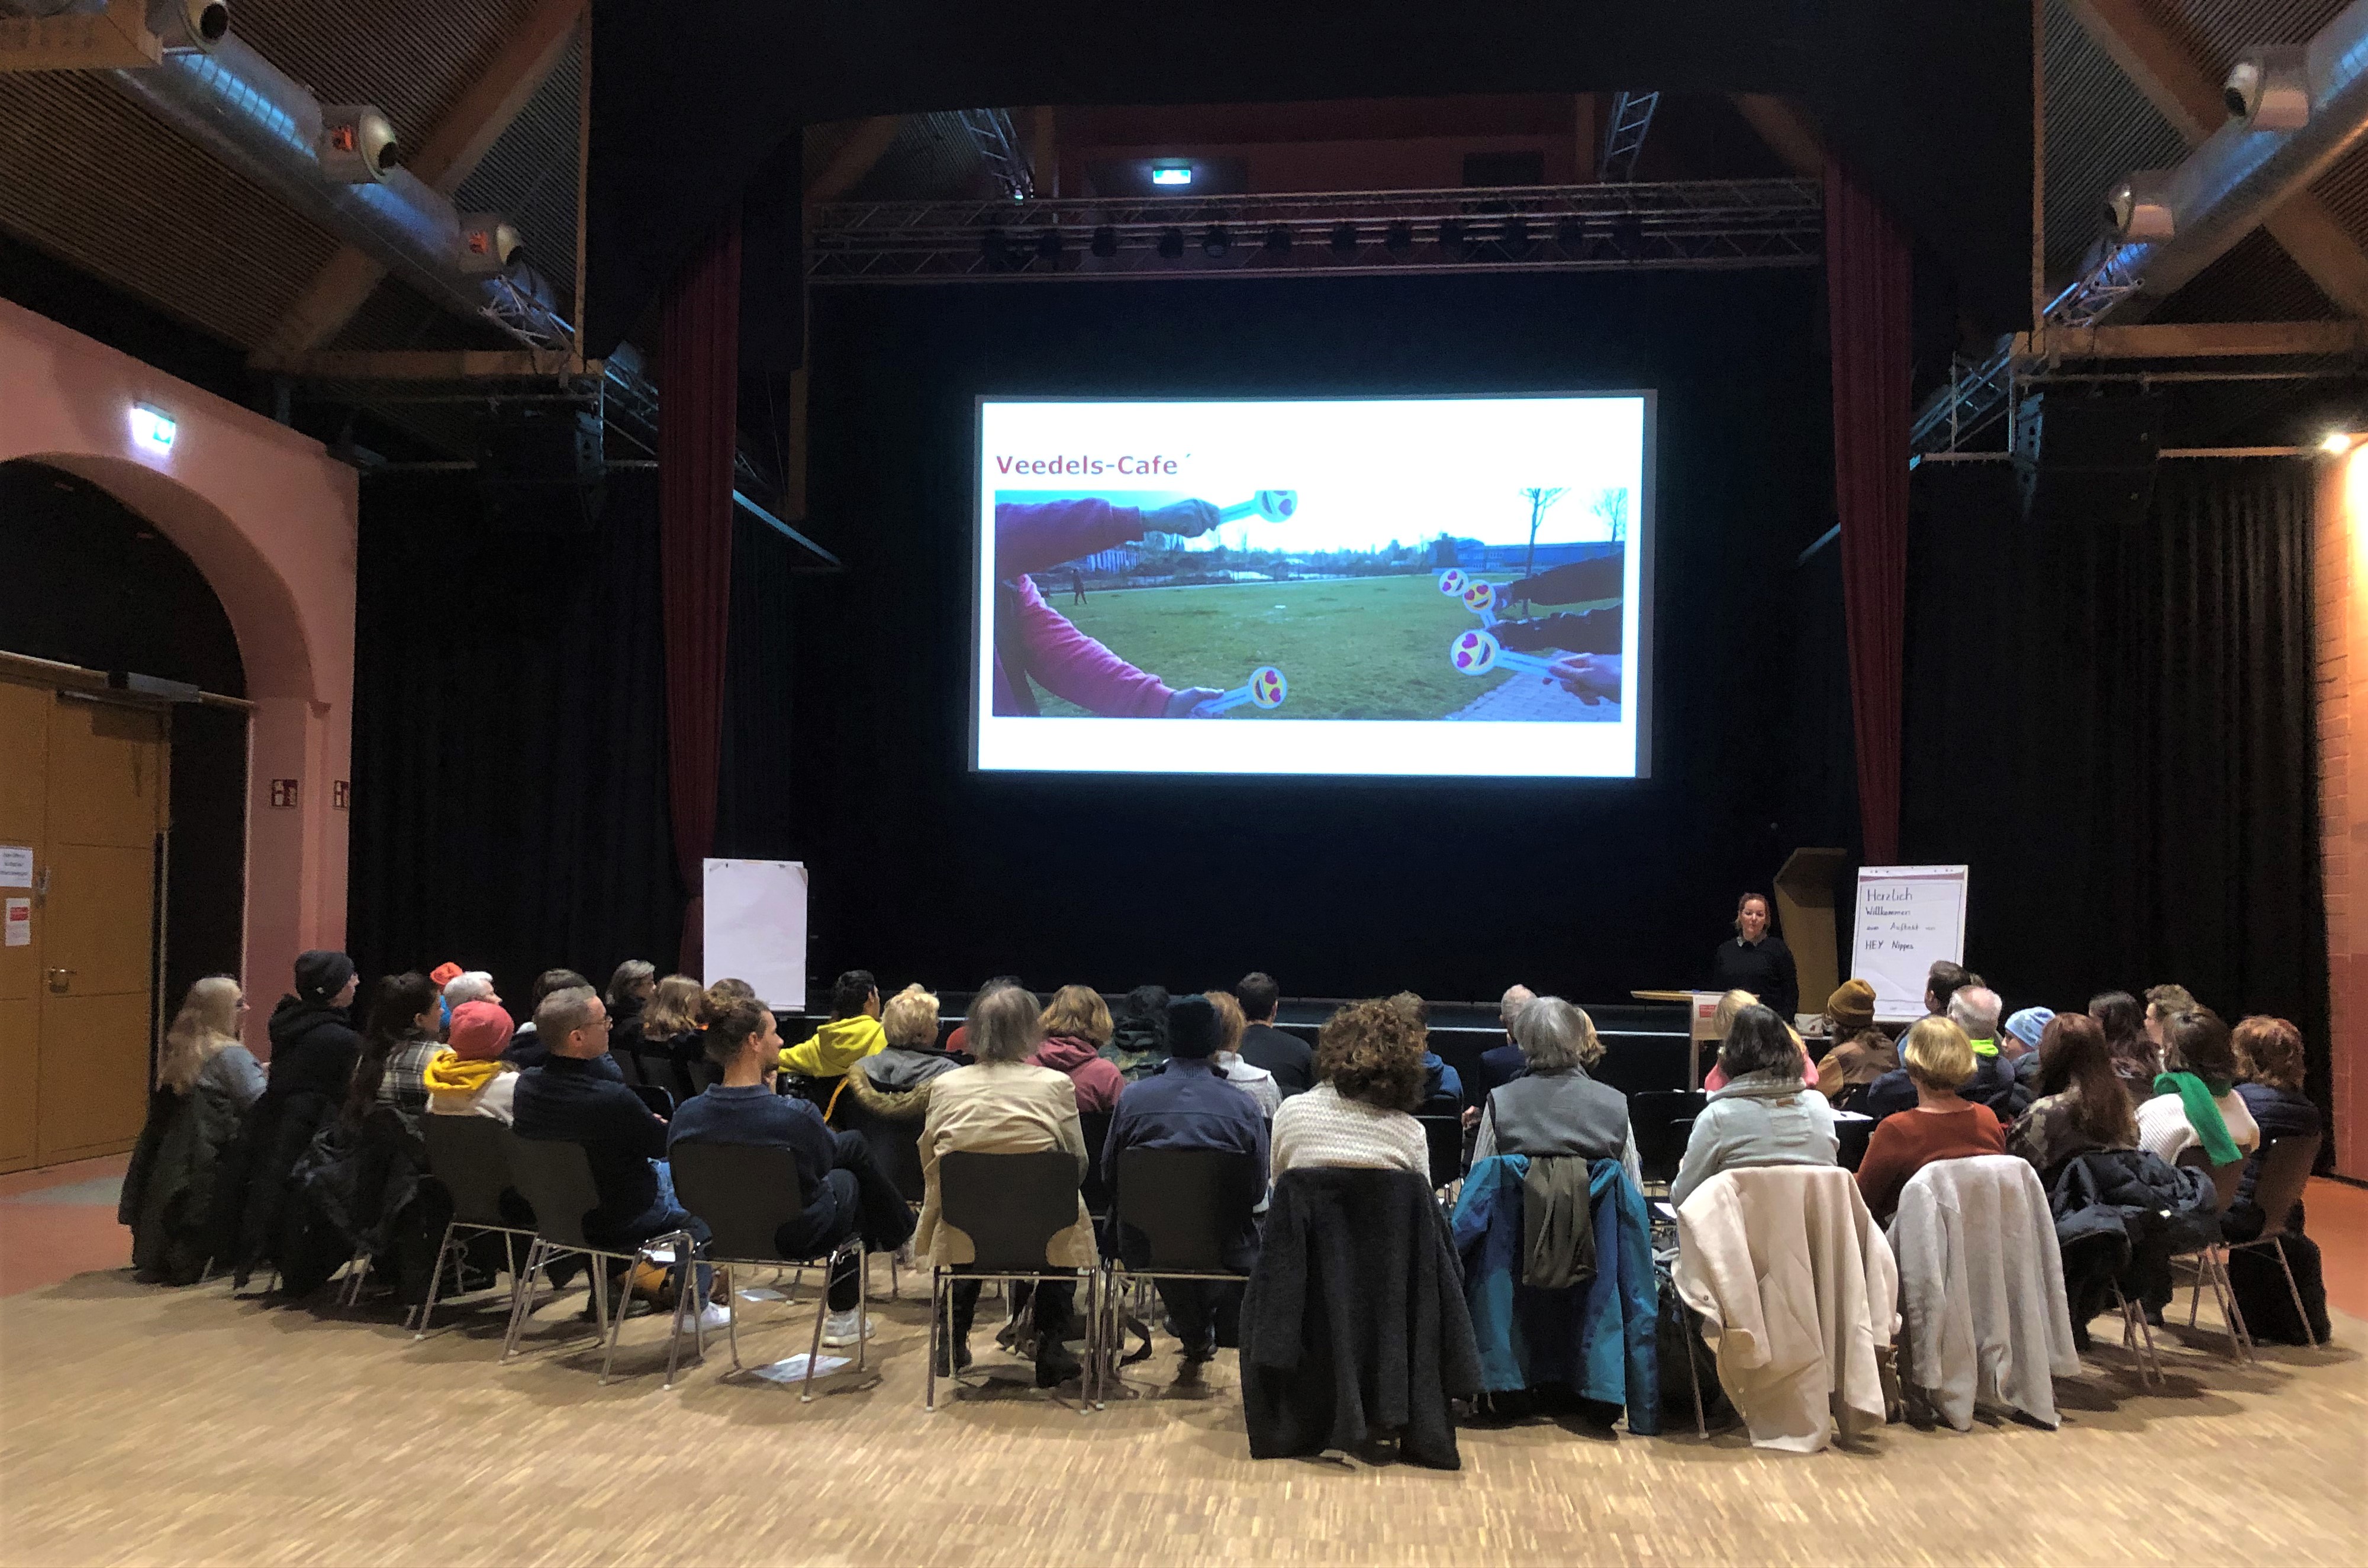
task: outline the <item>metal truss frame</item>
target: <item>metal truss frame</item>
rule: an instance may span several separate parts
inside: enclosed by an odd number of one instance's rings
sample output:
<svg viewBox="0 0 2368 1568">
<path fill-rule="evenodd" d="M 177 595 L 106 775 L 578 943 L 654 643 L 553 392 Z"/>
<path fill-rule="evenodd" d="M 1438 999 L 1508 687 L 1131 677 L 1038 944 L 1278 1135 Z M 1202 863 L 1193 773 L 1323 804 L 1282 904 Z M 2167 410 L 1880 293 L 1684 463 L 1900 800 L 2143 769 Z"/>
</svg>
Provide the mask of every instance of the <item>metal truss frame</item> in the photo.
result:
<svg viewBox="0 0 2368 1568">
<path fill-rule="evenodd" d="M 1822 258 L 1822 195 L 1818 181 L 1785 178 L 1740 180 L 1186 198 L 839 202 L 815 208 L 807 232 L 806 277 L 814 284 L 1118 278 L 1194 276 L 1314 276 L 1360 273 L 1649 268 L 1732 268 L 1815 265 Z"/>
<path fill-rule="evenodd" d="M 1658 91 L 1639 93 L 1622 90 L 1612 99 L 1599 169 L 1599 180 L 1608 183 L 1633 183 L 1634 171 L 1661 96 Z"/>
</svg>

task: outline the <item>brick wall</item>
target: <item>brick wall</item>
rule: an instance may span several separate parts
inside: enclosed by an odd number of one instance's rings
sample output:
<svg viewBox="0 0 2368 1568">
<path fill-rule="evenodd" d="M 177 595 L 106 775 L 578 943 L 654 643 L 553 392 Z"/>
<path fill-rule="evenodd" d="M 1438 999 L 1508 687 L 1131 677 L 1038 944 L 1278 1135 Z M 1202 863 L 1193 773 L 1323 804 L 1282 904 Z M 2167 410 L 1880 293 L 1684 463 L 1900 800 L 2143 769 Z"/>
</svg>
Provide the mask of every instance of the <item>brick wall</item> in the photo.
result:
<svg viewBox="0 0 2368 1568">
<path fill-rule="evenodd" d="M 2325 466 L 2317 500 L 2316 528 L 2317 670 L 2323 867 L 2328 948 L 2335 1165 L 2342 1174 L 2368 1179 L 2368 769 L 2362 770 L 2355 791 L 2351 763 L 2356 715 L 2368 722 L 2368 605 L 2354 589 L 2363 572 L 2362 549 L 2368 546 L 2368 446 Z"/>
</svg>

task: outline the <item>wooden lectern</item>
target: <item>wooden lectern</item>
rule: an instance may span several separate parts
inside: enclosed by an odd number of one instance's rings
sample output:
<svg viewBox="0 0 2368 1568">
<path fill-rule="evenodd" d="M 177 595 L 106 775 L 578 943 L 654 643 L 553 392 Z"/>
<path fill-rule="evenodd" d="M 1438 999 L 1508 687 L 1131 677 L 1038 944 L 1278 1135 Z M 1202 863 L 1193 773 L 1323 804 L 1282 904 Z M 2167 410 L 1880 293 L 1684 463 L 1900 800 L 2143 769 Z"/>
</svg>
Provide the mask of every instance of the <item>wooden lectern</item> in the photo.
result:
<svg viewBox="0 0 2368 1568">
<path fill-rule="evenodd" d="M 1804 1014 L 1820 1013 L 1843 978 L 1838 964 L 1838 937 L 1835 915 L 1835 882 L 1841 869 L 1850 863 L 1849 851 L 1838 848 L 1795 848 L 1773 881 L 1781 936 L 1793 957 L 1799 986 L 1799 1007 Z"/>
</svg>

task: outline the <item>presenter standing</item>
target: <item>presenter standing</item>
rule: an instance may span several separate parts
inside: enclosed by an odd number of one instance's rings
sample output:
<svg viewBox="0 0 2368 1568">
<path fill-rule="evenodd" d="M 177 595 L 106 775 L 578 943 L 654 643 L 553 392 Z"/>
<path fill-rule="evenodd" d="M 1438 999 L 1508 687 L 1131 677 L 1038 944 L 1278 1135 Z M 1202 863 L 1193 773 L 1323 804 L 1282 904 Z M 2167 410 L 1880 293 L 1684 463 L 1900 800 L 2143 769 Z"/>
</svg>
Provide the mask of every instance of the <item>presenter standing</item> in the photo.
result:
<svg viewBox="0 0 2368 1568">
<path fill-rule="evenodd" d="M 1748 990 L 1789 1023 L 1798 1008 L 1799 988 L 1793 959 L 1784 942 L 1771 932 L 1771 914 L 1769 900 L 1758 892 L 1746 892 L 1738 901 L 1735 921 L 1736 937 L 1720 945 L 1714 957 L 1711 990 Z"/>
</svg>

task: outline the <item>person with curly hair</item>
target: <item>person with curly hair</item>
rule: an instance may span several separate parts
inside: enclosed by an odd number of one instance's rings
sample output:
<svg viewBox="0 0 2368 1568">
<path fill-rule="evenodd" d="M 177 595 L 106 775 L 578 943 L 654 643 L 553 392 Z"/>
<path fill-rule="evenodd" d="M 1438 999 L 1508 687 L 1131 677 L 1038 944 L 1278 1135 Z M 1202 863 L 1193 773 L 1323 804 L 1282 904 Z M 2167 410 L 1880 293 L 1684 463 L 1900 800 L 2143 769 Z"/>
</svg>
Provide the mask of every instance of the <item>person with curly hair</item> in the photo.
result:
<svg viewBox="0 0 2368 1568">
<path fill-rule="evenodd" d="M 2276 1017 L 2252 1016 L 2239 1021 L 2231 1037 L 2240 1081 L 2236 1092 L 2255 1121 L 2262 1143 L 2248 1158 L 2228 1213 L 2227 1232 L 2231 1239 L 2241 1240 L 2260 1234 L 2264 1224 L 2284 1226 L 2287 1216 L 2261 1217 L 2255 1194 L 2265 1145 L 2278 1138 L 2320 1136 L 2324 1126 L 2318 1107 L 2303 1093 L 2305 1054 L 2302 1035 L 2294 1022 Z"/>
<path fill-rule="evenodd" d="M 1321 1027 L 1315 1053 L 1315 1087 L 1283 1102 L 1273 1117 L 1271 1170 L 1277 1177 L 1295 1168 L 1330 1166 L 1404 1169 L 1427 1177 L 1430 1170 L 1424 1130 L 1411 1114 L 1425 1096 L 1427 1034 L 1419 1008 L 1401 996 L 1361 1001 L 1341 1007 Z"/>
</svg>

